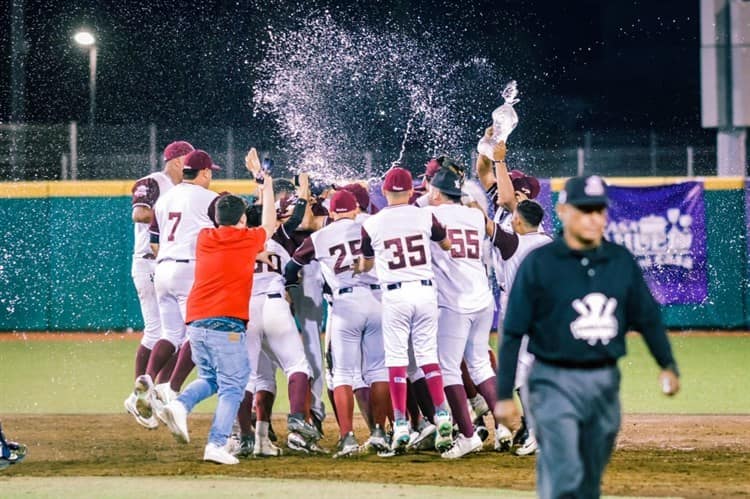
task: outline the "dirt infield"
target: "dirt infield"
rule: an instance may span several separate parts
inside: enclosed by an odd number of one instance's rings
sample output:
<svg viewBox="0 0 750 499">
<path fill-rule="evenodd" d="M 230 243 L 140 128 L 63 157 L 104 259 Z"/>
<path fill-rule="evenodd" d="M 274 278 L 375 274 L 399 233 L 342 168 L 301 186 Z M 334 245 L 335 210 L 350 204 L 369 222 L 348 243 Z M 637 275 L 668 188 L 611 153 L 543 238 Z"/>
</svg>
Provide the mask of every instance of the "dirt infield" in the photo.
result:
<svg viewBox="0 0 750 499">
<path fill-rule="evenodd" d="M 189 422 L 193 441 L 188 445 L 176 444 L 165 427 L 151 432 L 138 427 L 128 415 L 11 415 L 3 418 L 3 426 L 11 437 L 29 445 L 29 455 L 26 461 L 3 472 L 1 476 L 210 476 L 219 474 L 232 477 L 298 478 L 373 482 L 399 484 L 415 484 L 502 488 L 532 490 L 534 486 L 534 458 L 521 458 L 487 451 L 456 462 L 445 462 L 432 453 L 410 454 L 395 458 L 385 459 L 372 455 L 334 461 L 329 457 L 286 456 L 274 459 L 250 459 L 234 467 L 221 467 L 200 461 L 210 419 L 210 415 L 194 415 Z M 750 415 L 698 416 L 631 415 L 625 417 L 617 448 L 604 480 L 604 493 L 629 496 L 750 497 L 750 439 Z M 328 419 L 324 446 L 332 449 L 336 439 L 334 422 Z M 273 424 L 283 436 L 285 424 L 282 419 L 276 419 Z M 365 435 L 364 428 L 357 427 L 358 436 Z"/>
</svg>

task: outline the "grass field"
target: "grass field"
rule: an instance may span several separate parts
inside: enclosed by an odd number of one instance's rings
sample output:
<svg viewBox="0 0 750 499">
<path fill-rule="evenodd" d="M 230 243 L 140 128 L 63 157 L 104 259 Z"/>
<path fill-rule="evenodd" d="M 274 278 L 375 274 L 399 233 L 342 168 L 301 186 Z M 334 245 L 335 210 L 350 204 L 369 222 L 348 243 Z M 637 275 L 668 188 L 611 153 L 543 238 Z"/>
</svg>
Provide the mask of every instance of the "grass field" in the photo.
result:
<svg viewBox="0 0 750 499">
<path fill-rule="evenodd" d="M 20 340 L 0 341 L 0 365 L 3 373 L 2 390 L 0 394 L 0 415 L 16 413 L 117 413 L 123 411 L 122 402 L 131 388 L 134 353 L 138 343 L 138 335 L 97 335 L 91 334 L 58 341 Z M 737 334 L 699 335 L 678 332 L 670 337 L 682 372 L 683 391 L 674 400 L 661 396 L 656 379 L 658 370 L 639 335 L 631 335 L 628 339 L 629 355 L 620 362 L 624 378 L 622 393 L 624 411 L 628 413 L 734 414 L 750 413 L 750 392 L 746 387 L 748 367 L 747 360 L 750 356 L 750 335 Z M 277 412 L 286 412 L 285 381 L 280 376 Z M 198 411 L 213 411 L 214 399 L 200 405 Z"/>
</svg>

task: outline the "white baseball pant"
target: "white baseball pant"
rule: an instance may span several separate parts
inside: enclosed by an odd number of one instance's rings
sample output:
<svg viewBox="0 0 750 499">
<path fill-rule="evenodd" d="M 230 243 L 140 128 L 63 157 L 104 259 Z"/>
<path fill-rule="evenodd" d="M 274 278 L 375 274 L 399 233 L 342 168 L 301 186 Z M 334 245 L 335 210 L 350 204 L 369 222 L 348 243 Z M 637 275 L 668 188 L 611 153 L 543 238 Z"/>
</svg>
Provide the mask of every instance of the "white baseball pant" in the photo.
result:
<svg viewBox="0 0 750 499">
<path fill-rule="evenodd" d="M 460 313 L 444 307 L 439 307 L 438 332 L 438 353 L 445 386 L 462 385 L 461 362 L 465 360 L 470 377 L 475 384 L 479 384 L 495 375 L 490 363 L 488 352 L 489 344 L 489 334 L 494 312 L 492 304 L 481 311 L 470 313 Z"/>
<path fill-rule="evenodd" d="M 437 321 L 438 317 L 437 300 L 437 294 L 434 285 L 424 286 L 421 281 L 402 282 L 400 288 L 388 290 L 387 286 L 382 292 L 382 326 L 385 351 L 385 362 L 387 367 L 407 366 L 409 362 L 408 352 L 410 338 L 412 343 L 417 366 L 428 364 L 438 363 L 437 348 Z"/>
<path fill-rule="evenodd" d="M 149 349 L 153 349 L 154 344 L 161 338 L 161 322 L 154 282 L 154 276 L 156 265 L 156 260 L 134 257 L 132 262 L 131 271 L 131 275 L 136 289 L 144 324 L 143 335 L 140 344 Z"/>
<path fill-rule="evenodd" d="M 168 340 L 177 350 L 186 340 L 186 329 L 185 322 L 187 298 L 194 281 L 195 261 L 183 261 L 165 260 L 156 265 L 154 282 L 162 328 L 161 338 Z"/>
</svg>

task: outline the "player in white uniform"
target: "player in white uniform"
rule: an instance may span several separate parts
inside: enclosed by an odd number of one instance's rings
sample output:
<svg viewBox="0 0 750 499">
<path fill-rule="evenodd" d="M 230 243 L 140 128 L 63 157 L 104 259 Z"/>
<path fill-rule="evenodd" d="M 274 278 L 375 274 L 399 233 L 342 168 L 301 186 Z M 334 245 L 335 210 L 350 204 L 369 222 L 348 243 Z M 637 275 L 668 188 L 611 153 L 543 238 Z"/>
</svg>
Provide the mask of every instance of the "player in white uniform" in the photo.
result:
<svg viewBox="0 0 750 499">
<path fill-rule="evenodd" d="M 439 313 L 438 328 L 438 353 L 444 378 L 446 396 L 451 407 L 454 419 L 458 424 L 459 434 L 451 449 L 443 452 L 442 457 L 452 460 L 482 449 L 482 440 L 474 431 L 461 375 L 461 363 L 464 358 L 472 379 L 481 392 L 495 393 L 495 374 L 490 364 L 488 355 L 489 333 L 493 315 L 493 301 L 485 268 L 482 262 L 482 242 L 486 234 L 485 215 L 479 210 L 461 205 L 462 187 L 461 178 L 450 170 L 442 167 L 433 177 L 428 193 L 430 206 L 425 209 L 431 212 L 445 225 L 447 235 L 451 242 L 451 252 L 443 252 L 436 248 L 432 253 L 433 264 L 437 284 Z"/>
<path fill-rule="evenodd" d="M 501 295 L 501 314 L 500 323 L 504 318 L 508 295 L 518 270 L 524 258 L 533 250 L 545 244 L 552 242 L 552 238 L 547 234 L 539 230 L 540 224 L 544 216 L 544 209 L 537 203 L 530 200 L 523 200 L 517 204 L 512 217 L 513 232 L 506 232 L 501 229 L 495 229 L 492 238 L 493 244 L 498 250 L 504 263 L 505 290 Z M 519 352 L 515 383 L 515 387 L 523 411 L 526 415 L 525 402 L 528 398 L 526 386 L 526 382 L 535 357 L 527 351 L 528 341 L 528 336 L 524 336 Z M 523 456 L 534 454 L 537 448 L 537 444 L 533 431 L 523 415 L 522 424 L 514 438 L 513 453 Z"/>
<path fill-rule="evenodd" d="M 451 444 L 452 421 L 445 398 L 442 376 L 437 357 L 437 299 L 432 268 L 430 240 L 438 241 L 443 249 L 450 249 L 450 243 L 443 227 L 432 213 L 408 204 L 412 191 L 412 178 L 408 170 L 397 167 L 389 169 L 382 188 L 389 206 L 364 221 L 362 232 L 362 258 L 359 265 L 360 271 L 369 271 L 374 265 L 382 288 L 382 323 L 386 365 L 389 372 L 389 386 L 394 412 L 394 431 L 392 449 L 396 452 L 403 452 L 409 442 L 409 425 L 406 419 L 406 377 L 411 342 L 416 365 L 423 370 L 435 410 L 435 423 L 437 427 L 435 447 L 442 452 Z"/>
<path fill-rule="evenodd" d="M 361 253 L 361 228 L 368 215 L 359 213 L 357 198 L 347 190 L 339 190 L 331 197 L 329 210 L 332 222 L 320 230 L 311 234 L 295 252 L 291 263 L 286 266 L 287 284 L 294 283 L 301 268 L 314 260 L 319 262 L 325 280 L 331 288 L 332 297 L 332 307 L 329 312 L 334 396 L 340 431 L 340 436 L 335 457 L 343 457 L 358 451 L 359 446 L 353 431 L 354 390 L 363 378 L 371 390 L 370 399 L 374 428 L 368 444 L 377 450 L 386 450 L 384 427 L 389 410 L 388 395 L 388 376 L 385 366 L 380 311 L 380 286 L 374 272 L 355 273 L 353 265 Z"/>
<path fill-rule="evenodd" d="M 151 351 L 161 335 L 161 324 L 154 283 L 154 274 L 156 265 L 155 256 L 150 246 L 149 226 L 153 217 L 153 208 L 156 201 L 176 184 L 182 181 L 182 173 L 184 157 L 195 149 L 188 142 L 177 141 L 169 144 L 164 151 L 165 165 L 163 171 L 151 173 L 135 182 L 132 189 L 132 218 L 134 222 L 134 248 L 131 274 L 137 293 L 144 323 L 143 336 L 135 356 L 135 377 L 145 374 Z M 138 423 L 149 429 L 155 429 L 158 425 L 158 420 L 153 414 L 148 418 L 141 417 L 136 408 L 137 396 L 132 392 L 124 402 L 125 409 L 133 415 Z"/>
<path fill-rule="evenodd" d="M 150 227 L 152 248 L 157 262 L 154 281 L 163 333 L 153 348 L 145 374 L 138 377 L 135 382 L 136 404 L 139 414 L 143 417 L 148 417 L 152 414 L 153 380 L 172 355 L 176 353 L 184 342 L 186 329 L 184 320 L 187 297 L 193 284 L 195 265 L 195 250 L 199 231 L 203 228 L 215 226 L 213 211 L 218 194 L 208 189 L 212 178 L 212 172 L 219 169 L 205 151 L 195 149 L 185 157 L 183 167 L 183 181 L 171 189 L 157 201 L 154 207 L 154 216 Z"/>
</svg>

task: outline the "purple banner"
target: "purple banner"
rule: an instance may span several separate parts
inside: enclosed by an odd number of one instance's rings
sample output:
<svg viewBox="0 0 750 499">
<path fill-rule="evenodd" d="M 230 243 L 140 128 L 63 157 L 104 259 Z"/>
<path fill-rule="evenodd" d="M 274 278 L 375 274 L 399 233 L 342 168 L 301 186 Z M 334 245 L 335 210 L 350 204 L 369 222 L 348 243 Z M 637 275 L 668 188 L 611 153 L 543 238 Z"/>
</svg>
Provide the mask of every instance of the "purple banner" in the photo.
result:
<svg viewBox="0 0 750 499">
<path fill-rule="evenodd" d="M 687 182 L 678 184 L 652 187 L 609 187 L 610 204 L 609 220 L 605 235 L 610 240 L 626 246 L 636 258 L 643 271 L 645 279 L 659 304 L 687 304 L 702 303 L 707 297 L 706 241 L 705 210 L 702 182 Z"/>
</svg>

